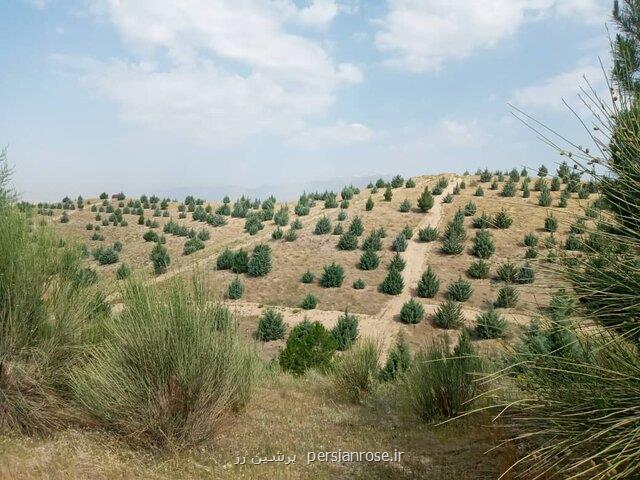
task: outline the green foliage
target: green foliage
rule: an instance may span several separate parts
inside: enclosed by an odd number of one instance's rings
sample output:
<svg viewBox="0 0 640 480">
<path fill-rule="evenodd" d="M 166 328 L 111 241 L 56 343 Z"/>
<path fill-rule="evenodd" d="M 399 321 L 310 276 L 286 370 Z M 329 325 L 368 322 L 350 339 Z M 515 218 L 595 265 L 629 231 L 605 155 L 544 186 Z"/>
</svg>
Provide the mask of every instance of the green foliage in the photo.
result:
<svg viewBox="0 0 640 480">
<path fill-rule="evenodd" d="M 311 368 L 326 370 L 329 368 L 332 357 L 337 347 L 337 342 L 331 334 L 323 325 L 318 322 L 311 323 L 306 319 L 294 327 L 290 333 L 285 347 L 281 352 L 279 358 L 279 362 L 282 369 L 297 375 L 302 375 L 307 370 Z"/>
<path fill-rule="evenodd" d="M 233 263 L 235 256 L 234 252 L 227 248 L 225 248 L 218 256 L 216 261 L 217 269 L 219 270 L 223 270 L 232 269 Z"/>
<path fill-rule="evenodd" d="M 359 278 L 353 282 L 353 288 L 357 290 L 361 290 L 365 288 L 366 287 L 366 283 L 360 278 Z"/>
<path fill-rule="evenodd" d="M 469 267 L 467 271 L 470 278 L 477 279 L 484 279 L 488 278 L 490 268 L 489 263 L 481 259 L 472 263 Z"/>
<path fill-rule="evenodd" d="M 379 265 L 380 259 L 378 255 L 375 250 L 369 248 L 364 251 L 360 258 L 359 264 L 358 265 L 361 270 L 373 270 L 377 269 Z"/>
<path fill-rule="evenodd" d="M 481 259 L 487 259 L 491 257 L 495 251 L 495 245 L 492 239 L 491 235 L 489 231 L 485 229 L 482 229 L 477 232 L 475 237 L 474 242 L 472 249 L 474 255 Z"/>
<path fill-rule="evenodd" d="M 319 282 L 322 287 L 329 288 L 336 288 L 341 287 L 344 281 L 344 269 L 338 264 L 332 262 L 331 264 L 324 267 L 324 271 L 321 277 Z"/>
<path fill-rule="evenodd" d="M 403 176 L 397 175 L 395 176 L 394 176 L 390 183 L 390 186 L 393 188 L 399 188 L 403 186 L 404 182 Z"/>
<path fill-rule="evenodd" d="M 244 293 L 244 286 L 237 275 L 228 286 L 227 297 L 232 300 L 240 299 Z"/>
<path fill-rule="evenodd" d="M 123 263 L 119 267 L 116 272 L 116 279 L 121 280 L 129 278 L 131 274 L 131 269 L 128 265 Z"/>
<path fill-rule="evenodd" d="M 538 204 L 543 207 L 548 207 L 550 206 L 552 202 L 552 198 L 550 193 L 548 189 L 543 189 L 538 199 Z"/>
<path fill-rule="evenodd" d="M 416 186 L 415 181 L 411 178 L 410 178 L 406 181 L 405 186 L 407 188 L 413 188 Z"/>
<path fill-rule="evenodd" d="M 372 211 L 374 207 L 374 202 L 371 196 L 370 196 L 367 201 L 365 207 L 366 211 Z"/>
<path fill-rule="evenodd" d="M 416 324 L 421 322 L 424 317 L 424 309 L 422 305 L 413 298 L 406 302 L 405 302 L 401 310 L 400 317 L 402 321 L 407 324 Z"/>
<path fill-rule="evenodd" d="M 233 260 L 231 266 L 231 270 L 233 273 L 240 274 L 246 273 L 248 268 L 249 258 L 248 252 L 241 248 L 233 254 Z"/>
<path fill-rule="evenodd" d="M 495 222 L 494 219 L 483 211 L 480 217 L 475 217 L 473 220 L 473 224 L 474 228 L 478 228 L 483 229 L 489 228 L 493 226 Z"/>
<path fill-rule="evenodd" d="M 332 191 L 331 193 L 327 194 L 324 205 L 326 209 L 330 209 L 337 208 L 338 206 L 338 202 L 336 196 Z"/>
<path fill-rule="evenodd" d="M 412 228 L 407 225 L 405 225 L 402 230 L 401 232 L 402 236 L 403 234 L 407 240 L 410 240 L 413 236 L 413 232 Z"/>
<path fill-rule="evenodd" d="M 519 270 L 517 266 L 511 262 L 507 261 L 499 266 L 496 273 L 499 279 L 507 283 L 515 283 Z"/>
<path fill-rule="evenodd" d="M 524 240 L 523 241 L 525 246 L 532 247 L 536 247 L 538 244 L 538 237 L 532 233 L 529 233 L 524 236 Z"/>
<path fill-rule="evenodd" d="M 428 187 L 425 187 L 422 193 L 418 199 L 417 204 L 421 212 L 426 213 L 432 208 L 434 204 L 434 200 L 432 195 L 429 191 Z"/>
<path fill-rule="evenodd" d="M 286 331 L 286 326 L 283 321 L 283 316 L 272 308 L 268 308 L 259 318 L 257 329 L 254 336 L 260 341 L 265 342 L 277 340 L 284 338 Z"/>
<path fill-rule="evenodd" d="M 498 297 L 494 303 L 495 306 L 501 308 L 511 308 L 516 306 L 518 301 L 519 296 L 518 293 L 514 287 L 510 285 L 506 285 L 501 287 L 498 293 Z"/>
<path fill-rule="evenodd" d="M 516 195 L 517 187 L 516 183 L 512 180 L 511 179 L 505 183 L 501 192 L 501 196 L 504 197 L 513 197 Z"/>
<path fill-rule="evenodd" d="M 401 272 L 395 269 L 390 269 L 387 275 L 380 286 L 380 291 L 387 294 L 392 295 L 399 295 L 404 288 L 404 281 Z"/>
<path fill-rule="evenodd" d="M 284 234 L 284 240 L 288 242 L 292 242 L 296 240 L 297 240 L 298 236 L 297 232 L 295 229 L 291 228 Z"/>
<path fill-rule="evenodd" d="M 347 212 L 343 209 L 341 209 L 338 214 L 337 219 L 339 221 L 343 221 L 347 219 Z"/>
<path fill-rule="evenodd" d="M 389 202 L 392 200 L 393 194 L 392 190 L 390 186 L 388 186 L 385 191 L 384 194 L 384 200 L 388 202 Z"/>
<path fill-rule="evenodd" d="M 477 209 L 476 205 L 473 201 L 469 201 L 464 207 L 463 211 L 465 216 L 472 216 L 476 213 Z"/>
<path fill-rule="evenodd" d="M 409 347 L 402 333 L 400 331 L 393 347 L 388 354 L 386 363 L 380 373 L 380 379 L 383 381 L 390 381 L 398 379 L 407 371 L 411 364 L 411 355 Z"/>
<path fill-rule="evenodd" d="M 484 339 L 492 339 L 505 337 L 507 324 L 506 320 L 502 317 L 498 311 L 492 309 L 478 315 L 476 318 L 476 322 L 475 331 L 479 338 Z"/>
<path fill-rule="evenodd" d="M 357 249 L 358 245 L 358 239 L 356 235 L 349 231 L 341 235 L 337 245 L 337 249 L 345 251 L 349 251 Z"/>
<path fill-rule="evenodd" d="M 313 294 L 309 293 L 308 294 L 304 296 L 300 304 L 300 307 L 305 310 L 311 310 L 316 308 L 317 304 L 317 299 Z"/>
<path fill-rule="evenodd" d="M 355 403 L 360 403 L 374 388 L 377 381 L 380 368 L 379 362 L 380 358 L 380 347 L 377 342 L 368 338 L 359 341 L 347 352 L 339 357 L 334 364 L 332 371 L 332 377 L 334 385 L 338 394 Z"/>
<path fill-rule="evenodd" d="M 345 313 L 339 317 L 335 326 L 331 331 L 332 336 L 335 338 L 338 350 L 345 351 L 358 339 L 358 320 L 356 316 L 352 314 L 349 314 L 348 310 L 345 310 Z"/>
<path fill-rule="evenodd" d="M 449 299 L 440 304 L 434 315 L 434 321 L 437 326 L 446 329 L 454 329 L 460 327 L 463 323 L 463 319 L 461 311 L 461 304 L 453 300 Z"/>
<path fill-rule="evenodd" d="M 556 232 L 558 228 L 558 220 L 552 213 L 547 215 L 545 219 L 544 226 L 545 230 L 549 232 Z"/>
<path fill-rule="evenodd" d="M 357 217 L 354 217 L 350 224 L 349 229 L 349 233 L 350 233 L 357 236 L 361 236 L 363 234 L 364 230 L 364 226 L 362 220 L 359 216 L 355 216 Z"/>
<path fill-rule="evenodd" d="M 271 269 L 271 250 L 269 246 L 264 244 L 259 244 L 254 247 L 251 257 L 248 262 L 247 267 L 247 274 L 252 277 L 262 277 L 267 275 Z"/>
<path fill-rule="evenodd" d="M 457 278 L 459 279 L 450 284 L 447 291 L 448 298 L 459 302 L 463 302 L 467 300 L 472 296 L 473 290 L 471 286 L 471 283 L 461 277 Z"/>
<path fill-rule="evenodd" d="M 189 238 L 185 243 L 183 250 L 183 255 L 189 255 L 205 248 L 204 242 L 197 237 Z"/>
<path fill-rule="evenodd" d="M 437 240 L 438 234 L 437 228 L 429 226 L 419 230 L 418 235 L 418 239 L 423 242 L 431 242 Z"/>
<path fill-rule="evenodd" d="M 159 235 L 153 230 L 147 230 L 143 235 L 143 239 L 147 242 L 158 242 L 159 240 Z"/>
<path fill-rule="evenodd" d="M 574 233 L 570 233 L 567 238 L 565 242 L 565 249 L 569 251 L 578 251 L 582 249 L 583 242 L 582 241 L 579 236 Z"/>
<path fill-rule="evenodd" d="M 402 252 L 406 251 L 408 244 L 407 238 L 403 233 L 399 233 L 396 237 L 392 245 L 393 250 L 396 252 Z"/>
<path fill-rule="evenodd" d="M 483 186 L 478 185 L 474 194 L 474 196 L 479 197 L 483 197 L 484 195 L 484 191 L 482 187 Z"/>
<path fill-rule="evenodd" d="M 533 283 L 535 277 L 534 272 L 532 265 L 527 261 L 519 270 L 516 279 L 515 278 L 516 283 L 523 284 L 528 284 Z"/>
<path fill-rule="evenodd" d="M 399 209 L 399 211 L 403 213 L 407 213 L 411 211 L 412 206 L 411 202 L 407 199 L 406 199 L 401 202 Z"/>
<path fill-rule="evenodd" d="M 117 263 L 119 259 L 118 252 L 112 247 L 98 247 L 93 253 L 93 258 L 101 265 L 107 265 Z"/>
<path fill-rule="evenodd" d="M 289 213 L 289 208 L 287 205 L 283 205 L 273 216 L 273 220 L 276 225 L 282 227 L 288 225 L 290 216 Z"/>
<path fill-rule="evenodd" d="M 273 231 L 271 236 L 273 240 L 278 240 L 282 238 L 284 234 L 281 228 L 279 226 Z"/>
<path fill-rule="evenodd" d="M 314 231 L 315 235 L 321 235 L 330 233 L 332 228 L 331 221 L 327 216 L 323 215 L 316 224 Z"/>
<path fill-rule="evenodd" d="M 170 264 L 170 257 L 168 252 L 164 246 L 159 243 L 157 243 L 151 251 L 150 258 L 153 264 L 155 274 L 161 274 L 165 273 L 167 269 Z"/>
<path fill-rule="evenodd" d="M 301 282 L 307 284 L 309 284 L 313 282 L 315 278 L 314 274 L 309 270 L 308 270 L 302 275 L 301 280 Z"/>
<path fill-rule="evenodd" d="M 343 229 L 342 224 L 338 223 L 334 228 L 332 234 L 335 235 L 342 235 L 343 233 Z"/>
<path fill-rule="evenodd" d="M 403 271 L 406 265 L 406 263 L 404 259 L 398 254 L 400 253 L 396 253 L 390 262 L 388 266 L 389 271 L 390 270 L 396 270 L 399 272 Z"/>
<path fill-rule="evenodd" d="M 382 246 L 382 242 L 379 230 L 373 230 L 369 235 L 362 243 L 362 250 L 372 250 L 377 251 L 381 250 Z"/>
<path fill-rule="evenodd" d="M 501 209 L 494 217 L 494 224 L 497 228 L 502 229 L 506 229 L 510 227 L 513 223 L 513 219 L 505 209 Z"/>
<path fill-rule="evenodd" d="M 416 291 L 417 295 L 423 298 L 432 298 L 436 295 L 439 290 L 440 286 L 440 282 L 436 274 L 430 265 L 422 275 L 417 285 Z"/>
</svg>

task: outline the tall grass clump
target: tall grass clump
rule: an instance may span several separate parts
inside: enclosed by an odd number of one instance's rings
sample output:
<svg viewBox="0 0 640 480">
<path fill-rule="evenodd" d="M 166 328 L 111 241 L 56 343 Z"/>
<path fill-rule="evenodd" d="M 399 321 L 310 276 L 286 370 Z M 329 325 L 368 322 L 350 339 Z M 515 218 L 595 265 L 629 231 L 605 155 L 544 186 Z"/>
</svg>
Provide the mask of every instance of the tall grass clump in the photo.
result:
<svg viewBox="0 0 640 480">
<path fill-rule="evenodd" d="M 229 312 L 208 302 L 203 284 L 197 281 L 191 289 L 177 282 L 166 296 L 151 287 L 129 282 L 122 290 L 124 309 L 119 316 L 105 321 L 103 338 L 87 349 L 85 360 L 71 371 L 71 383 L 73 398 L 92 418 L 97 424 L 144 446 L 167 447 L 195 445 L 208 440 L 220 429 L 226 416 L 242 407 L 248 401 L 259 373 L 259 362 L 256 353 L 241 337 L 230 318 Z"/>
<path fill-rule="evenodd" d="M 380 368 L 380 345 L 374 340 L 370 338 L 361 338 L 352 346 L 350 350 L 341 355 L 334 363 L 332 371 L 332 376 L 335 387 L 338 393 L 354 403 L 360 403 L 374 388 L 378 380 Z"/>
</svg>

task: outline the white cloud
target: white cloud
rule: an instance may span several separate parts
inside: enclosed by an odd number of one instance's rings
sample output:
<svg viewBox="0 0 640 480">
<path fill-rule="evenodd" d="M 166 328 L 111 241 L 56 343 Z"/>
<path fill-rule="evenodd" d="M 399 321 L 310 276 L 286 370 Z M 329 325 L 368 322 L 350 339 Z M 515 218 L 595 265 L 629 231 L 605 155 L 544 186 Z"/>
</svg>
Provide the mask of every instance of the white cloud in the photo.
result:
<svg viewBox="0 0 640 480">
<path fill-rule="evenodd" d="M 24 0 L 24 1 L 37 9 L 41 10 L 45 8 L 49 2 L 51 0 Z"/>
<path fill-rule="evenodd" d="M 347 145 L 362 142 L 366 142 L 372 138 L 373 133 L 369 128 L 362 124 L 358 123 L 347 123 L 343 121 L 339 121 L 334 125 L 313 127 L 300 132 L 290 139 L 290 144 L 299 147 L 307 149 L 323 148 Z"/>
<path fill-rule="evenodd" d="M 407 71 L 419 72 L 441 69 L 446 61 L 466 58 L 477 50 L 489 48 L 512 35 L 526 22 L 536 20 L 548 15 L 560 15 L 586 22 L 606 21 L 606 11 L 601 0 L 461 0 L 454 2 L 447 0 L 388 0 L 388 11 L 385 18 L 378 22 L 380 29 L 376 36 L 377 49 L 390 55 L 385 64 Z"/>
<path fill-rule="evenodd" d="M 123 119 L 152 129 L 217 145 L 238 142 L 251 135 L 263 133 L 287 134 L 303 128 L 307 119 L 325 113 L 333 103 L 340 86 L 361 82 L 363 74 L 356 65 L 335 62 L 319 42 L 287 30 L 289 24 L 314 27 L 326 26 L 338 12 L 338 6 L 331 0 L 316 0 L 300 8 L 291 0 L 268 2 L 257 0 L 184 0 L 180 2 L 160 2 L 153 0 L 93 0 L 93 11 L 112 22 L 138 60 L 92 61 L 74 60 L 82 68 L 81 81 L 118 104 Z"/>
<path fill-rule="evenodd" d="M 604 74 L 601 67 L 593 64 L 585 64 L 548 78 L 539 83 L 516 90 L 512 97 L 511 102 L 518 107 L 541 108 L 556 110 L 566 109 L 563 99 L 574 105 L 579 105 L 577 97 L 581 92 L 580 87 L 587 87 L 586 78 L 591 86 L 600 94 L 606 93 L 602 91 L 606 84 Z"/>
</svg>

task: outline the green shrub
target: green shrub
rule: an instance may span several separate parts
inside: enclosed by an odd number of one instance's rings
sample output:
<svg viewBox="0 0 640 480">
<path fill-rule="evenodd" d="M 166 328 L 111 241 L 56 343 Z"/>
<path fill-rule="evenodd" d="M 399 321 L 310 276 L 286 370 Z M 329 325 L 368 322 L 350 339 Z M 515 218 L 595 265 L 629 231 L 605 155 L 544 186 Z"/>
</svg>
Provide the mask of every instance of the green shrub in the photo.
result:
<svg viewBox="0 0 640 480">
<path fill-rule="evenodd" d="M 425 187 L 422 194 L 418 199 L 417 204 L 421 212 L 425 213 L 429 211 L 433 207 L 434 203 L 433 197 L 429 191 L 428 187 Z"/>
<path fill-rule="evenodd" d="M 506 285 L 500 288 L 497 299 L 494 303 L 495 306 L 501 308 L 511 308 L 516 306 L 519 297 L 518 293 L 514 287 L 510 285 Z"/>
<path fill-rule="evenodd" d="M 502 229 L 507 229 L 512 225 L 513 221 L 512 217 L 508 213 L 505 209 L 501 209 L 494 217 L 494 224 L 497 228 Z"/>
<path fill-rule="evenodd" d="M 538 202 L 539 206 L 545 207 L 549 207 L 550 206 L 552 202 L 552 198 L 550 193 L 547 189 L 543 189 L 538 199 Z"/>
<path fill-rule="evenodd" d="M 516 265 L 508 261 L 499 266 L 496 272 L 499 279 L 507 283 L 515 283 L 519 270 Z"/>
<path fill-rule="evenodd" d="M 339 317 L 335 326 L 331 331 L 332 336 L 335 338 L 338 350 L 345 351 L 355 342 L 358 337 L 358 318 L 354 315 L 350 314 L 345 309 L 345 313 Z"/>
<path fill-rule="evenodd" d="M 358 265 L 361 270 L 373 270 L 377 269 L 379 265 L 380 259 L 378 255 L 375 250 L 371 249 L 366 249 L 363 253 L 360 258 L 359 264 Z"/>
<path fill-rule="evenodd" d="M 296 240 L 297 240 L 298 236 L 297 232 L 295 229 L 291 228 L 284 234 L 284 240 L 287 242 L 292 242 Z"/>
<path fill-rule="evenodd" d="M 473 224 L 474 228 L 489 228 L 493 226 L 495 222 L 494 221 L 492 217 L 488 215 L 483 211 L 480 217 L 475 217 L 473 220 Z"/>
<path fill-rule="evenodd" d="M 464 245 L 458 237 L 445 237 L 442 241 L 441 251 L 445 254 L 450 255 L 456 255 L 461 253 L 464 249 Z"/>
<path fill-rule="evenodd" d="M 293 230 L 301 230 L 303 227 L 303 225 L 300 219 L 295 219 L 291 224 L 290 229 Z"/>
<path fill-rule="evenodd" d="M 343 228 L 341 224 L 339 222 L 334 228 L 333 232 L 331 233 L 334 235 L 342 235 L 343 233 Z"/>
<path fill-rule="evenodd" d="M 309 284 L 313 282 L 315 278 L 314 274 L 309 270 L 308 270 L 302 275 L 301 280 L 301 282 L 307 284 Z"/>
<path fill-rule="evenodd" d="M 501 196 L 504 197 L 513 197 L 516 195 L 517 187 L 515 181 L 514 181 L 510 179 L 510 180 L 505 183 L 501 192 Z"/>
<path fill-rule="evenodd" d="M 556 217 L 552 214 L 548 214 L 546 218 L 545 217 L 544 227 L 546 231 L 551 232 L 556 232 L 558 227 L 558 221 Z"/>
<path fill-rule="evenodd" d="M 318 221 L 315 226 L 314 233 L 317 235 L 321 235 L 330 233 L 332 228 L 331 221 L 328 217 L 323 215 Z"/>
<path fill-rule="evenodd" d="M 348 216 L 346 211 L 343 209 L 341 209 L 338 214 L 337 219 L 338 221 L 342 221 L 346 220 Z"/>
<path fill-rule="evenodd" d="M 143 239 L 147 242 L 158 242 L 159 238 L 159 235 L 153 230 L 147 230 L 143 235 Z"/>
<path fill-rule="evenodd" d="M 260 244 L 255 246 L 247 265 L 247 274 L 252 277 L 260 277 L 265 276 L 271 271 L 271 250 L 269 246 L 264 244 Z"/>
<path fill-rule="evenodd" d="M 189 255 L 205 248 L 204 242 L 197 237 L 193 238 L 189 238 L 185 243 L 183 250 L 183 255 Z"/>
<path fill-rule="evenodd" d="M 440 282 L 437 276 L 430 265 L 422 275 L 417 285 L 416 291 L 417 295 L 423 298 L 433 298 L 437 293 L 440 287 Z"/>
<path fill-rule="evenodd" d="M 425 421 L 441 418 L 455 417 L 466 411 L 473 409 L 473 401 L 478 397 L 482 390 L 482 384 L 477 381 L 477 376 L 482 373 L 483 366 L 472 345 L 467 331 L 463 330 L 459 336 L 458 344 L 452 354 L 447 339 L 437 339 L 428 347 L 419 351 L 405 375 L 404 388 L 409 405 L 417 416 Z"/>
<path fill-rule="evenodd" d="M 404 270 L 406 263 L 404 259 L 398 254 L 400 253 L 396 253 L 390 262 L 388 266 L 389 271 L 390 270 L 396 270 L 400 272 Z"/>
<path fill-rule="evenodd" d="M 474 194 L 474 196 L 479 197 L 483 197 L 484 195 L 484 191 L 482 187 L 483 186 L 478 185 Z"/>
<path fill-rule="evenodd" d="M 490 267 L 488 263 L 481 259 L 474 262 L 469 266 L 467 272 L 470 278 L 477 279 L 484 279 L 488 278 L 489 272 Z"/>
<path fill-rule="evenodd" d="M 259 318 L 257 329 L 255 333 L 255 338 L 263 342 L 273 341 L 285 338 L 286 326 L 283 321 L 283 316 L 272 308 L 268 308 Z"/>
<path fill-rule="evenodd" d="M 484 229 L 480 229 L 476 234 L 472 251 L 475 256 L 481 259 L 487 259 L 491 257 L 495 251 L 495 245 L 488 230 Z"/>
<path fill-rule="evenodd" d="M 404 288 L 404 281 L 400 272 L 391 268 L 380 286 L 380 291 L 387 294 L 392 295 L 399 295 Z"/>
<path fill-rule="evenodd" d="M 505 319 L 496 310 L 492 309 L 478 315 L 476 318 L 476 322 L 475 331 L 479 338 L 484 339 L 492 339 L 504 337 L 506 331 L 507 323 Z"/>
<path fill-rule="evenodd" d="M 320 285 L 325 288 L 336 288 L 341 287 L 344 281 L 344 269 L 339 264 L 333 263 L 324 267 L 324 271 L 320 279 Z"/>
<path fill-rule="evenodd" d="M 437 240 L 438 234 L 437 228 L 429 226 L 419 230 L 418 235 L 418 239 L 423 242 L 431 242 Z"/>
<path fill-rule="evenodd" d="M 530 189 L 528 183 L 525 183 L 522 189 L 522 197 L 525 198 L 529 198 L 530 196 Z"/>
<path fill-rule="evenodd" d="M 559 178 L 554 176 L 551 182 L 550 189 L 552 191 L 559 191 L 561 187 L 561 182 Z"/>
<path fill-rule="evenodd" d="M 157 243 L 152 250 L 150 257 L 154 267 L 154 272 L 157 274 L 161 274 L 165 273 L 167 269 L 170 264 L 170 257 L 168 252 L 164 246 L 159 243 Z"/>
<path fill-rule="evenodd" d="M 422 305 L 414 299 L 412 298 L 404 304 L 401 310 L 400 317 L 402 321 L 407 324 L 416 324 L 421 322 L 424 316 L 424 309 Z"/>
<path fill-rule="evenodd" d="M 359 278 L 353 282 L 353 288 L 357 290 L 361 290 L 365 288 L 366 287 L 366 283 L 360 278 Z"/>
<path fill-rule="evenodd" d="M 273 215 L 273 220 L 276 225 L 282 227 L 288 225 L 289 221 L 289 206 L 284 205 Z"/>
<path fill-rule="evenodd" d="M 294 327 L 290 333 L 285 347 L 281 352 L 279 358 L 279 362 L 282 369 L 297 375 L 302 375 L 310 368 L 325 370 L 329 368 L 332 357 L 337 347 L 337 342 L 331 334 L 323 325 L 318 322 L 311 323 L 306 319 Z"/>
<path fill-rule="evenodd" d="M 362 401 L 373 389 L 378 379 L 380 367 L 379 363 L 380 351 L 380 346 L 372 339 L 366 338 L 357 342 L 350 351 L 341 356 L 337 360 L 334 365 L 332 372 L 333 383 L 339 395 L 346 397 L 350 401 L 358 403 Z"/>
<path fill-rule="evenodd" d="M 335 193 L 331 193 L 326 196 L 324 206 L 326 209 L 330 209 L 337 208 L 338 206 L 338 202 Z"/>
<path fill-rule="evenodd" d="M 316 308 L 317 304 L 317 299 L 313 294 L 309 293 L 301 300 L 300 307 L 305 310 L 311 310 Z"/>
<path fill-rule="evenodd" d="M 362 243 L 362 250 L 372 250 L 377 251 L 381 250 L 382 246 L 381 236 L 379 231 L 373 230 L 369 235 Z"/>
<path fill-rule="evenodd" d="M 359 216 L 355 216 L 357 217 L 354 217 L 350 224 L 349 229 L 349 233 L 350 233 L 356 236 L 360 236 L 364 233 L 364 228 L 362 220 Z"/>
<path fill-rule="evenodd" d="M 402 252 L 406 251 L 408 244 L 407 238 L 404 234 L 400 233 L 395 239 L 392 245 L 393 250 L 396 252 Z"/>
<path fill-rule="evenodd" d="M 388 202 L 389 202 L 392 200 L 393 194 L 392 190 L 390 186 L 388 186 L 385 191 L 384 194 L 384 200 Z"/>
<path fill-rule="evenodd" d="M 372 211 L 374 207 L 374 203 L 372 197 L 370 196 L 367 201 L 365 207 L 366 211 Z"/>
<path fill-rule="evenodd" d="M 534 270 L 532 266 L 528 261 L 519 269 L 516 279 L 515 278 L 516 283 L 523 284 L 528 284 L 533 283 L 534 279 Z"/>
<path fill-rule="evenodd" d="M 127 278 L 130 277 L 131 273 L 131 269 L 128 265 L 123 263 L 119 267 L 116 272 L 116 277 L 118 280 L 122 280 Z"/>
<path fill-rule="evenodd" d="M 460 327 L 463 323 L 463 319 L 461 311 L 461 304 L 453 300 L 448 299 L 437 308 L 434 317 L 434 322 L 438 327 L 446 329 L 454 329 Z"/>
<path fill-rule="evenodd" d="M 401 233 L 401 234 L 405 236 L 407 240 L 410 240 L 413 236 L 413 232 L 412 228 L 407 225 L 405 225 L 402 230 Z"/>
<path fill-rule="evenodd" d="M 525 257 L 526 259 L 530 259 L 537 258 L 538 256 L 538 251 L 536 247 L 528 247 L 526 251 L 525 252 Z"/>
<path fill-rule="evenodd" d="M 118 253 L 114 248 L 110 247 L 105 247 L 107 248 L 100 247 L 93 252 L 93 256 L 96 261 L 101 265 L 107 265 L 117 263 L 119 259 Z"/>
<path fill-rule="evenodd" d="M 565 242 L 565 249 L 569 251 L 578 251 L 582 249 L 582 241 L 579 236 L 574 233 L 570 233 L 567 238 Z"/>
<path fill-rule="evenodd" d="M 448 298 L 459 302 L 463 302 L 467 300 L 472 296 L 473 290 L 471 286 L 471 283 L 461 277 L 457 278 L 459 279 L 450 284 L 447 291 Z"/>
<path fill-rule="evenodd" d="M 386 363 L 380 373 L 380 379 L 383 381 L 390 381 L 398 379 L 407 371 L 411 364 L 411 356 L 408 344 L 407 343 L 402 333 L 400 331 L 393 347 L 388 354 Z"/>
<path fill-rule="evenodd" d="M 231 272 L 238 274 L 242 274 L 247 272 L 249 260 L 249 255 L 245 250 L 241 248 L 233 254 L 233 260 L 231 266 Z"/>
<path fill-rule="evenodd" d="M 577 235 L 580 235 L 586 232 L 586 225 L 584 219 L 580 218 L 570 226 L 570 232 Z"/>
<path fill-rule="evenodd" d="M 106 321 L 103 337 L 86 358 L 72 367 L 71 378 L 73 397 L 96 425 L 118 433 L 130 441 L 158 447 L 169 447 L 193 445 L 209 441 L 219 431 L 228 415 L 242 407 L 248 400 L 258 376 L 259 362 L 256 354 L 233 329 L 218 330 L 212 319 L 230 317 L 230 313 L 210 304 L 199 289 L 189 291 L 183 287 L 173 288 L 166 299 L 158 291 L 141 285 L 126 286 L 123 296 L 124 308 L 121 314 Z"/>
<path fill-rule="evenodd" d="M 236 300 L 241 298 L 244 293 L 244 286 L 237 275 L 236 278 L 232 280 L 228 287 L 227 297 L 231 300 Z"/>
<path fill-rule="evenodd" d="M 525 246 L 532 247 L 536 247 L 538 243 L 538 237 L 532 233 L 529 233 L 524 236 L 524 238 L 523 242 Z"/>
<path fill-rule="evenodd" d="M 272 233 L 271 237 L 275 240 L 278 240 L 282 238 L 284 234 L 281 228 L 278 226 Z"/>
<path fill-rule="evenodd" d="M 464 215 L 467 216 L 472 216 L 476 213 L 477 209 L 477 208 L 474 202 L 470 201 L 464 206 Z"/>
<path fill-rule="evenodd" d="M 358 245 L 358 240 L 356 235 L 351 232 L 346 232 L 342 234 L 338 242 L 337 246 L 338 250 L 349 251 L 357 249 Z"/>
<path fill-rule="evenodd" d="M 232 268 L 235 255 L 230 249 L 226 248 L 218 255 L 216 262 L 217 268 L 219 270 L 226 270 Z"/>
</svg>

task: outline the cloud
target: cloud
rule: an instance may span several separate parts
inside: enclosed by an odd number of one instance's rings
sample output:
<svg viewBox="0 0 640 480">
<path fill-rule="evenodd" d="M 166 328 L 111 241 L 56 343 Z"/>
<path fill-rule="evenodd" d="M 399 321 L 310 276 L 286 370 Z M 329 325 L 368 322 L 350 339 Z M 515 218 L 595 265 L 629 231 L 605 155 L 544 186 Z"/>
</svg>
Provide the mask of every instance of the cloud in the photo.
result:
<svg viewBox="0 0 640 480">
<path fill-rule="evenodd" d="M 307 120 L 325 113 L 334 102 L 338 90 L 343 86 L 360 82 L 363 75 L 357 65 L 335 62 L 321 44 L 299 32 L 300 27 L 324 27 L 339 13 L 338 4 L 329 0 L 316 0 L 300 8 L 291 0 L 268 2 L 258 0 L 184 0 L 180 2 L 160 2 L 152 0 L 93 0 L 92 11 L 113 24 L 127 45 L 134 60 L 91 61 L 63 57 L 64 63 L 76 66 L 83 84 L 117 104 L 122 118 L 129 122 L 155 130 L 216 145 L 231 145 L 250 136 L 263 133 L 285 135 L 303 129 Z M 291 33 L 288 27 L 291 23 L 298 26 L 297 33 Z"/>
<path fill-rule="evenodd" d="M 300 132 L 290 139 L 289 143 L 294 146 L 306 149 L 323 148 L 341 146 L 368 141 L 372 138 L 373 133 L 369 128 L 362 124 L 358 123 L 347 123 L 343 121 L 339 121 L 335 125 L 312 127 Z"/>
<path fill-rule="evenodd" d="M 50 0 L 24 0 L 26 3 L 32 6 L 37 9 L 41 10 L 45 8 L 48 4 Z"/>
<path fill-rule="evenodd" d="M 606 21 L 606 12 L 600 0 L 462 0 L 455 2 L 447 0 L 388 0 L 388 10 L 386 16 L 378 22 L 379 28 L 375 41 L 379 50 L 389 55 L 384 63 L 398 69 L 415 72 L 433 71 L 441 69 L 447 61 L 466 58 L 476 51 L 493 47 L 499 42 L 515 34 L 525 22 L 537 20 L 549 15 L 562 16 L 589 23 Z"/>
<path fill-rule="evenodd" d="M 567 71 L 548 78 L 539 83 L 516 90 L 512 96 L 511 103 L 519 107 L 523 107 L 540 109 L 563 110 L 567 109 L 562 100 L 567 100 L 571 104 L 576 104 L 580 101 L 576 98 L 581 92 L 580 86 L 587 87 L 586 78 L 591 86 L 601 95 L 606 94 L 606 83 L 602 69 L 599 65 L 591 64 L 584 64 Z"/>
</svg>

